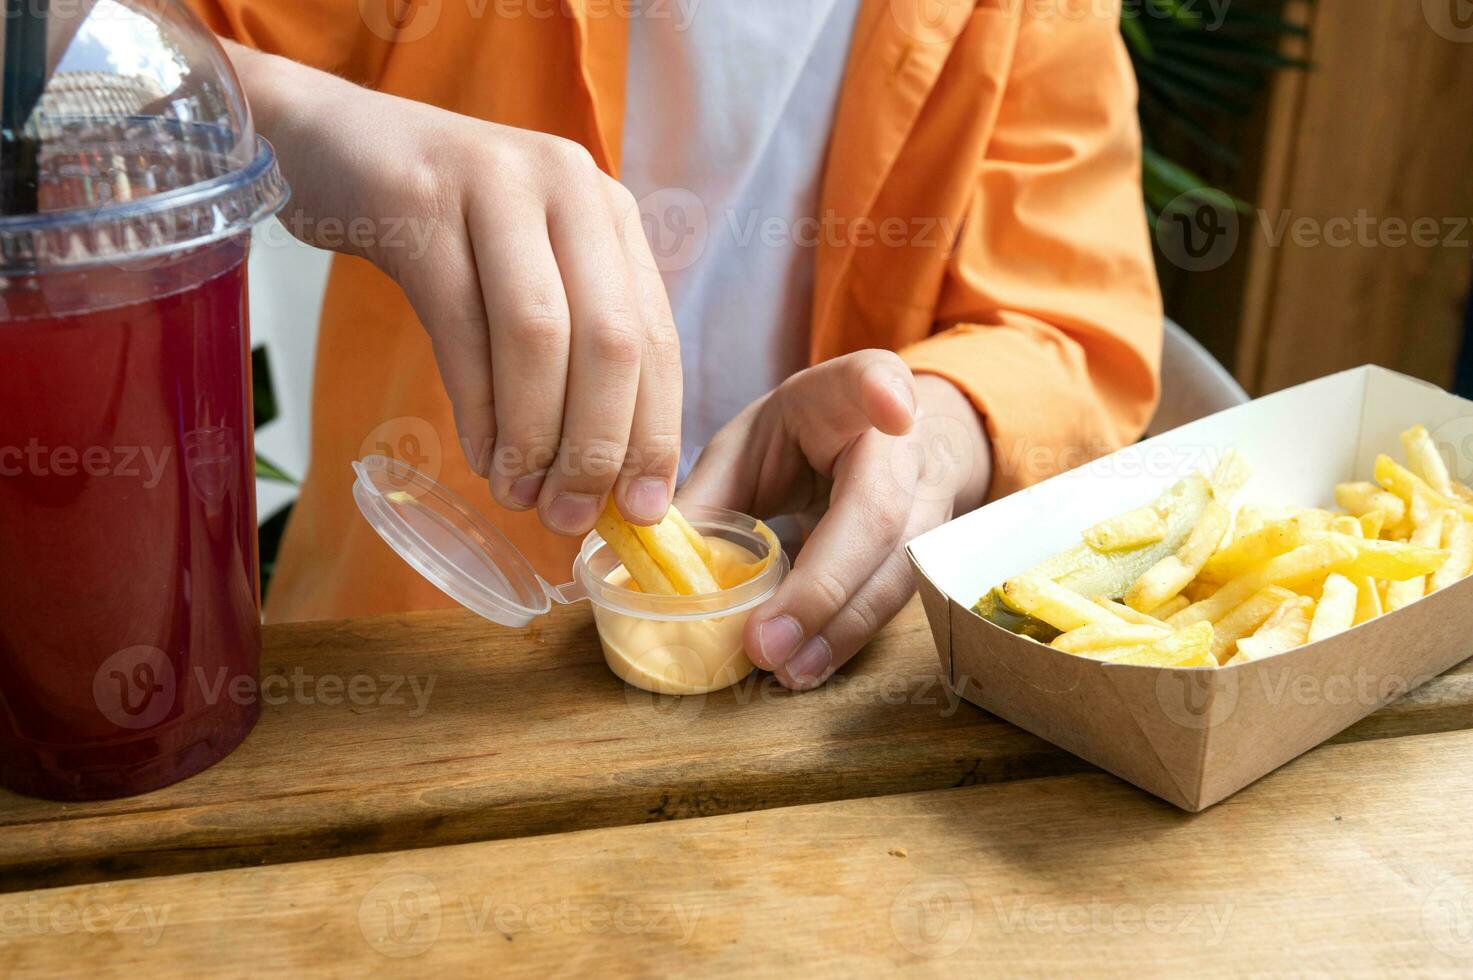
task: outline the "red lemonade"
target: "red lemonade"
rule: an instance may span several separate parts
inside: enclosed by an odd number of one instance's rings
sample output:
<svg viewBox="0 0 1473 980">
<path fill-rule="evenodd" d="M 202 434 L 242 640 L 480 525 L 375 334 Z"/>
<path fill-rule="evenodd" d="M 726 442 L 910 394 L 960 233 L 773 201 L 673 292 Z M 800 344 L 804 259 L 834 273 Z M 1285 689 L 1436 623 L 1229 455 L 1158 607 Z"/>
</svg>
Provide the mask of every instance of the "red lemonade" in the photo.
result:
<svg viewBox="0 0 1473 980">
<path fill-rule="evenodd" d="M 128 796 L 174 782 L 211 765 L 242 741 L 257 717 L 256 682 L 260 637 L 247 315 L 244 282 L 245 238 L 237 238 L 153 268 L 100 267 L 69 277 L 11 281 L 0 300 L 0 678 L 0 784 L 21 792 L 60 800 Z M 117 303 L 90 309 L 100 298 Z M 88 305 L 66 300 L 84 294 Z"/>
</svg>

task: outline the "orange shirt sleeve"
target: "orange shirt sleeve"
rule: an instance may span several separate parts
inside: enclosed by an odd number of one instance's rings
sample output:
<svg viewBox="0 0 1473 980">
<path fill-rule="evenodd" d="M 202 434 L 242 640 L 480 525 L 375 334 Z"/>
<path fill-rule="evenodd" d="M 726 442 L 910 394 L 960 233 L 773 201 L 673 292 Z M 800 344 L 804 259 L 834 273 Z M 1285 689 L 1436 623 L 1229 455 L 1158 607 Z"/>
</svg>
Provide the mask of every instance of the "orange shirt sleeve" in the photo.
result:
<svg viewBox="0 0 1473 980">
<path fill-rule="evenodd" d="M 280 55 L 310 66 L 337 74 L 360 84 L 372 86 L 377 82 L 394 37 L 395 23 L 402 18 L 402 6 L 414 0 L 187 0 L 188 4 L 216 34 L 264 52 Z"/>
<path fill-rule="evenodd" d="M 1135 440 L 1150 420 L 1158 395 L 1163 316 L 1141 191 L 1141 148 L 1134 77 L 1115 18 L 1067 4 L 1048 4 L 1025 16 L 995 128 L 939 301 L 937 334 L 901 352 L 914 371 L 945 377 L 967 393 L 985 420 L 994 451 L 993 498 L 1012 492 Z"/>
</svg>

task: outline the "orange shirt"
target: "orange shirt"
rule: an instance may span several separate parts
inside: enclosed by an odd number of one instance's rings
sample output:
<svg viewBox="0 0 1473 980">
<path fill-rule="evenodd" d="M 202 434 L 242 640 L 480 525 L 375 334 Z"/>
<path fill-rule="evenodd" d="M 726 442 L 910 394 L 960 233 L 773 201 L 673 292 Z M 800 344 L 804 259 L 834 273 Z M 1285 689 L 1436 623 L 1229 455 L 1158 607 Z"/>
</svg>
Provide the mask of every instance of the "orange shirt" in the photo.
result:
<svg viewBox="0 0 1473 980">
<path fill-rule="evenodd" d="M 1135 84 L 1113 12 L 1078 0 L 864 0 L 848 61 L 821 194 L 810 357 L 813 363 L 871 346 L 899 351 L 914 370 L 944 376 L 966 391 L 985 418 L 995 455 L 994 497 L 1010 492 L 1136 439 L 1150 418 L 1157 397 L 1162 315 L 1142 201 Z M 547 533 L 532 514 L 506 514 L 465 464 L 427 338 L 396 284 L 364 261 L 338 257 L 330 278 L 318 347 L 310 471 L 286 534 L 266 610 L 274 621 L 351 616 L 452 604 L 390 551 L 358 514 L 351 497 L 351 460 L 388 447 L 483 508 L 550 581 L 566 580 L 578 542 Z M 619 171 L 628 4 L 607 0 L 528 0 L 512 5 L 465 0 L 189 0 L 218 33 L 382 90 L 473 116 L 579 140 L 611 175 Z"/>
</svg>

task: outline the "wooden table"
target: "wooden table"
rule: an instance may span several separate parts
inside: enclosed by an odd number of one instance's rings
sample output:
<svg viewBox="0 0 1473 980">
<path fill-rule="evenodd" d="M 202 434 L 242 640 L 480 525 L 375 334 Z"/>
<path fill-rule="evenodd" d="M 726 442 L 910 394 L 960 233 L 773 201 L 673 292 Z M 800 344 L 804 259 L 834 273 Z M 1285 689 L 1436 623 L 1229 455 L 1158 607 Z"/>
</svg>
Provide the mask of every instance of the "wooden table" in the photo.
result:
<svg viewBox="0 0 1473 980">
<path fill-rule="evenodd" d="M 263 670 L 270 699 L 256 733 L 222 765 L 186 783 L 132 800 L 65 806 L 0 794 L 0 976 L 255 975 L 270 971 L 443 976 L 448 971 L 668 975 L 681 969 L 768 974 L 867 972 L 1168 975 L 1205 971 L 1473 974 L 1473 660 L 1425 686 L 1219 806 L 1189 816 L 963 702 L 943 690 L 925 618 L 914 603 L 847 672 L 821 692 L 791 696 L 762 674 L 729 691 L 701 698 L 657 698 L 626 688 L 605 670 L 586 611 L 563 608 L 524 633 L 495 629 L 463 612 L 269 628 Z"/>
</svg>

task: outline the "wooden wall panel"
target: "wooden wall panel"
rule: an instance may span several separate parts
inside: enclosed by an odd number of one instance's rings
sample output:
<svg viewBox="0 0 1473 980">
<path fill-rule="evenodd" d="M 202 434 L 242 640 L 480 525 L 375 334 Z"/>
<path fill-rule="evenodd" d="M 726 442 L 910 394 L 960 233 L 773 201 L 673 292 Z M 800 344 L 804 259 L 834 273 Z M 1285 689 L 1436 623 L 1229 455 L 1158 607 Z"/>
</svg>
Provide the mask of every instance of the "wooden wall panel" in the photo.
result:
<svg viewBox="0 0 1473 980">
<path fill-rule="evenodd" d="M 1473 20 L 1458 20 L 1461 0 L 1320 0 L 1301 9 L 1313 24 L 1309 52 L 1316 68 L 1307 75 L 1282 74 L 1271 99 L 1257 211 L 1242 231 L 1249 250 L 1235 369 L 1250 391 L 1271 391 L 1342 368 L 1373 361 L 1445 385 L 1451 384 L 1473 264 L 1473 71 Z M 1419 219 L 1429 237 L 1436 225 L 1437 244 L 1412 244 L 1407 228 Z M 1274 241 L 1284 221 L 1291 222 L 1282 241 Z"/>
</svg>

